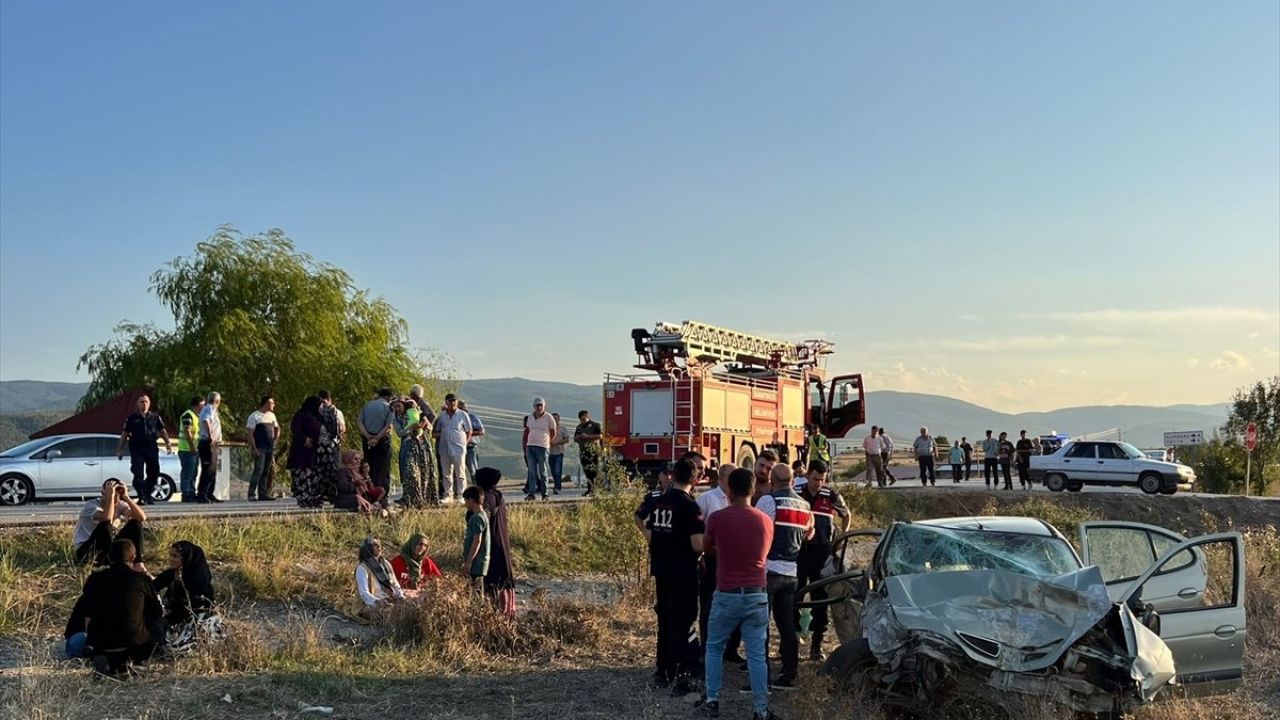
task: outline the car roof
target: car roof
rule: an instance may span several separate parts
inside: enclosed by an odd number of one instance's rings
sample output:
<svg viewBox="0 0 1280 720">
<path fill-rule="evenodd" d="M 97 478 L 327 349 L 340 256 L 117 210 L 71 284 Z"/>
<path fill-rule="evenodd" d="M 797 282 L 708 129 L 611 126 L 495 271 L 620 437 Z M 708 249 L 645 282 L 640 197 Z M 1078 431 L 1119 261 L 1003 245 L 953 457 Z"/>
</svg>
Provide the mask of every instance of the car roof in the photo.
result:
<svg viewBox="0 0 1280 720">
<path fill-rule="evenodd" d="M 978 529 L 996 532 L 1002 532 L 1053 537 L 1061 537 L 1060 533 L 1050 525 L 1038 518 L 1010 516 L 971 516 L 967 517 L 942 518 L 919 521 L 915 524 L 920 524 L 953 529 L 973 530 Z"/>
<path fill-rule="evenodd" d="M 95 438 L 101 437 L 110 438 L 114 438 L 118 436 L 116 435 L 108 433 L 71 433 L 69 434 L 53 435 L 43 439 L 51 441 L 56 441 L 68 439 L 92 437 Z"/>
</svg>

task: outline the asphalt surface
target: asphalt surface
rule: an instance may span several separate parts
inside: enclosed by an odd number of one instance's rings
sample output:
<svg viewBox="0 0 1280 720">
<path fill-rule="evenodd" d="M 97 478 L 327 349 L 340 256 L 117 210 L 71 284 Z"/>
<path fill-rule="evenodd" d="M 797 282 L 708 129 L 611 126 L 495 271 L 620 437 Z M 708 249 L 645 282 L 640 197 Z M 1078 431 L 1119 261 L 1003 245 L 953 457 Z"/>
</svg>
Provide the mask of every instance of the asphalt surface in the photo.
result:
<svg viewBox="0 0 1280 720">
<path fill-rule="evenodd" d="M 982 466 L 975 466 L 971 479 L 953 483 L 949 466 L 941 466 L 936 473 L 936 486 L 930 486 L 935 490 L 958 490 L 975 491 L 988 489 L 982 476 Z M 895 465 L 890 468 L 897 479 L 897 483 L 885 489 L 894 491 L 905 490 L 922 490 L 917 467 L 913 465 Z M 993 492 L 1016 492 L 1044 494 L 1052 496 L 1058 494 L 1066 495 L 1075 494 L 1068 491 L 1057 493 L 1049 491 L 1039 484 L 1032 483 L 1029 489 L 1021 487 L 1015 469 L 1012 476 L 1014 491 L 1002 491 L 1003 477 L 989 490 Z M 1144 495 L 1142 491 L 1135 486 L 1108 486 L 1090 485 L 1083 488 L 1082 493 L 1103 493 Z M 1180 488 L 1177 495 L 1191 497 L 1228 497 L 1221 494 L 1184 491 Z M 854 482 L 865 485 L 865 475 L 860 475 Z M 1280 498 L 1254 498 L 1262 500 L 1280 500 Z"/>
</svg>

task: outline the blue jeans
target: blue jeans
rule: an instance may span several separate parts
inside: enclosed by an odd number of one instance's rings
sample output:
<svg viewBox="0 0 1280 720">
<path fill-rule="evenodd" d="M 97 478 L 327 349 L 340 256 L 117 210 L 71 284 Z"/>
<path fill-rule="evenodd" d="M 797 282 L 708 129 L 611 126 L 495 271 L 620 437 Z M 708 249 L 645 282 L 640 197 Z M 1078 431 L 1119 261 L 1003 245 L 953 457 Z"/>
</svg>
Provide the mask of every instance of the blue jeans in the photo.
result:
<svg viewBox="0 0 1280 720">
<path fill-rule="evenodd" d="M 466 447 L 466 453 L 465 464 L 467 469 L 468 477 L 474 485 L 476 474 L 479 468 L 479 460 L 477 448 L 475 444 L 471 444 Z"/>
<path fill-rule="evenodd" d="M 273 449 L 259 448 L 259 454 L 254 460 L 254 467 L 249 481 L 247 497 L 251 500 L 255 498 L 264 499 L 270 496 L 274 471 L 273 462 Z"/>
<path fill-rule="evenodd" d="M 87 657 L 87 632 L 78 632 L 65 639 L 65 654 L 68 659 L 82 658 Z"/>
<path fill-rule="evenodd" d="M 731 632 L 739 627 L 745 647 L 755 713 L 768 716 L 768 670 L 766 654 L 766 640 L 769 618 L 769 601 L 766 593 L 740 594 L 715 591 L 709 621 L 708 640 L 705 652 L 706 697 L 708 701 L 718 701 L 723 682 L 724 650 Z"/>
<path fill-rule="evenodd" d="M 199 463 L 198 453 L 187 451 L 178 451 L 180 466 L 180 491 L 183 500 L 193 500 L 196 495 L 196 480 Z"/>
<path fill-rule="evenodd" d="M 549 461 L 550 473 L 553 483 L 554 490 L 558 493 L 562 488 L 562 481 L 564 461 L 564 453 L 558 454 L 549 454 Z"/>
<path fill-rule="evenodd" d="M 527 446 L 526 451 L 527 479 L 525 489 L 526 495 L 541 495 L 545 497 L 547 493 L 547 488 L 546 484 L 548 472 L 547 459 L 549 449 L 537 446 Z"/>
</svg>

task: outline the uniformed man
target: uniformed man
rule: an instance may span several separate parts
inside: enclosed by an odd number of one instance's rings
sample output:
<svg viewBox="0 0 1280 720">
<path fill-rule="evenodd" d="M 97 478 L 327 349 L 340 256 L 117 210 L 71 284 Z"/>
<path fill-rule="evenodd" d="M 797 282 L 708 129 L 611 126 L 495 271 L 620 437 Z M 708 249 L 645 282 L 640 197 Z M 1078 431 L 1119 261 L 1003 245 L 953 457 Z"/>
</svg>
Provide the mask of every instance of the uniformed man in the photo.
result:
<svg viewBox="0 0 1280 720">
<path fill-rule="evenodd" d="M 579 422 L 575 429 L 574 440 L 578 444 L 580 464 L 588 485 L 583 497 L 592 495 L 600 463 L 601 443 L 603 432 L 599 423 L 592 420 L 587 410 L 581 410 L 578 414 Z"/>
<path fill-rule="evenodd" d="M 1032 442 L 1027 436 L 1027 430 L 1020 430 L 1020 437 L 1015 446 L 1016 452 L 1016 464 L 1021 488 L 1028 488 L 1032 485 L 1029 472 L 1031 457 L 1034 450 L 1034 446 Z"/>
<path fill-rule="evenodd" d="M 831 462 L 830 448 L 828 440 L 822 432 L 819 426 L 813 425 L 809 436 L 808 445 L 808 450 L 806 454 L 806 461 L 811 464 L 814 460 L 819 460 L 829 467 Z"/>
<path fill-rule="evenodd" d="M 653 502 L 644 526 L 649 541 L 650 571 L 655 580 L 657 626 L 656 667 L 653 683 L 654 688 L 670 687 L 672 696 L 681 697 L 695 690 L 691 681 L 700 668 L 700 646 L 697 633 L 699 579 L 699 559 L 701 555 L 704 527 L 702 512 L 692 496 L 692 483 L 701 473 L 694 460 L 680 460 L 675 466 L 670 488 Z"/>
<path fill-rule="evenodd" d="M 141 504 L 150 505 L 154 503 L 152 495 L 155 490 L 160 473 L 157 440 L 163 438 L 167 453 L 172 454 L 173 449 L 162 419 L 158 413 L 151 411 L 151 399 L 142 393 L 136 400 L 137 411 L 127 416 L 117 447 L 117 459 L 123 459 L 124 445 L 128 444 L 131 460 L 130 467 L 133 478 L 133 485 Z"/>
<path fill-rule="evenodd" d="M 799 496 L 808 503 L 811 509 L 814 526 L 813 535 L 803 544 L 797 563 L 799 590 L 820 579 L 823 568 L 832 549 L 832 543 L 838 522 L 840 531 L 847 531 L 850 521 L 850 514 L 841 495 L 826 485 L 828 468 L 824 462 L 810 462 L 805 486 Z M 809 657 L 813 660 L 820 660 L 824 658 L 821 648 L 828 621 L 827 606 L 813 607 L 810 628 L 812 635 L 812 643 Z M 813 593 L 813 600 L 826 598 L 825 592 L 820 590 Z M 798 610 L 795 615 L 798 626 L 799 616 Z"/>
</svg>

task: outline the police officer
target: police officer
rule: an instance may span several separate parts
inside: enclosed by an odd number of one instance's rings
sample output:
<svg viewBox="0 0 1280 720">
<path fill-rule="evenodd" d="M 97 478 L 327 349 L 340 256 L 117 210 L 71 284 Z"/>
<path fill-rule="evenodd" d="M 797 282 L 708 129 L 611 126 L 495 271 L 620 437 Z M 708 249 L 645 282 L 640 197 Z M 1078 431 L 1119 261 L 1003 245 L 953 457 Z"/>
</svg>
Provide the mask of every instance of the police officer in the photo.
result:
<svg viewBox="0 0 1280 720">
<path fill-rule="evenodd" d="M 657 627 L 655 688 L 670 687 L 672 696 L 680 697 L 694 691 L 691 679 L 698 672 L 700 649 L 697 632 L 699 589 L 699 559 L 701 555 L 704 527 L 702 512 L 692 496 L 692 485 L 701 474 L 694 460 L 680 460 L 675 466 L 670 488 L 652 502 L 644 525 L 649 540 L 650 572 L 655 579 Z"/>
<path fill-rule="evenodd" d="M 803 545 L 797 561 L 798 571 L 797 584 L 801 590 L 807 585 L 820 579 L 822 570 L 832 549 L 832 542 L 838 521 L 841 532 L 847 530 L 850 522 L 850 513 L 841 495 L 826 485 L 828 466 L 820 461 L 812 461 L 809 466 L 806 483 L 799 496 L 809 504 L 812 514 L 813 534 Z M 821 648 L 825 631 L 828 624 L 827 606 L 813 607 L 810 629 L 812 633 L 812 642 L 809 659 L 820 660 L 824 658 Z M 826 598 L 825 593 L 820 590 L 813 593 L 815 600 Z M 796 621 L 799 625 L 799 614 L 797 610 Z"/>
<path fill-rule="evenodd" d="M 131 459 L 130 466 L 135 490 L 141 503 L 147 505 L 153 504 L 152 495 L 156 487 L 159 475 L 159 452 L 156 439 L 163 438 L 167 453 L 172 454 L 173 448 L 161 417 L 150 409 L 151 401 L 147 394 L 137 396 L 137 410 L 126 418 L 117 449 L 117 458 L 122 460 L 124 447 L 128 444 Z"/>
</svg>

